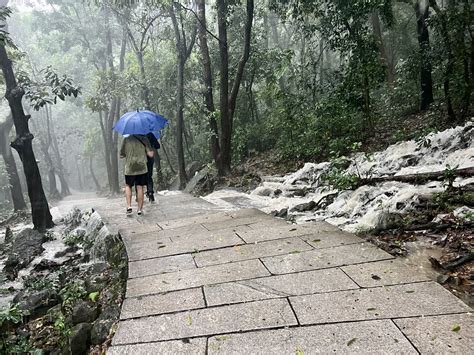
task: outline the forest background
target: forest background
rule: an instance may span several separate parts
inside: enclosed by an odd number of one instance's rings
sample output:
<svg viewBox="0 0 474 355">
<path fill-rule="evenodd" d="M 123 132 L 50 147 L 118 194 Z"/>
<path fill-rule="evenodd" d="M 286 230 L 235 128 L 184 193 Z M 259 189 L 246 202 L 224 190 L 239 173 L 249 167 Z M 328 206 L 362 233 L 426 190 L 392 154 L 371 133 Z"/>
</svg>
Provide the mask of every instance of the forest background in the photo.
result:
<svg viewBox="0 0 474 355">
<path fill-rule="evenodd" d="M 104 1 L 43 0 L 39 1 L 9 1 L 13 11 L 8 21 L 8 30 L 13 46 L 6 46 L 19 83 L 25 92 L 26 111 L 31 115 L 30 128 L 35 137 L 33 144 L 46 193 L 51 200 L 70 194 L 70 189 L 116 193 L 120 192 L 121 170 L 116 150 L 121 138 L 111 131 L 114 123 L 125 111 L 148 108 L 170 118 L 170 126 L 163 132 L 157 175 L 158 188 L 183 188 L 193 173 L 192 166 L 208 165 L 212 175 L 246 174 L 235 166 L 248 159 L 279 161 L 280 169 L 290 169 L 303 162 L 333 159 L 356 150 L 375 150 L 397 141 L 424 136 L 430 132 L 463 123 L 470 117 L 474 70 L 474 51 L 473 6 L 469 0 L 357 0 L 351 1 L 335 0 L 159 1 Z M 14 197 L 19 185 L 25 190 L 24 174 L 12 172 L 10 143 L 15 137 L 12 125 L 1 125 L 3 159 L 0 163 L 0 203 L 3 211 L 23 208 L 24 204 Z M 22 168 L 18 158 L 15 154 L 15 171 Z"/>
</svg>

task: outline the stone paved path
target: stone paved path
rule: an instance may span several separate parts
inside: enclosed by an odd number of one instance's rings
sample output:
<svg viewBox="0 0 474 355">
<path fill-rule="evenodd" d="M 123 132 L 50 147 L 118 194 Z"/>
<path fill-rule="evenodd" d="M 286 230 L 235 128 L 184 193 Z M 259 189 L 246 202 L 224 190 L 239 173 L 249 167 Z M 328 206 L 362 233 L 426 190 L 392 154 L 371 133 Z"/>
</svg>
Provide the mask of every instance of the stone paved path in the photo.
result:
<svg viewBox="0 0 474 355">
<path fill-rule="evenodd" d="M 422 273 L 354 235 L 343 232 L 325 222 L 295 226 L 271 217 L 257 210 L 247 209 L 229 212 L 222 211 L 202 200 L 183 194 L 158 196 L 158 203 L 147 207 L 144 217 L 125 217 L 122 199 L 93 199 L 80 202 L 85 206 L 93 204 L 111 227 L 118 229 L 126 245 L 129 258 L 129 277 L 119 325 L 108 354 L 245 354 L 384 353 L 402 354 L 431 353 L 474 353 L 474 318 L 471 314 L 472 309 Z"/>
</svg>

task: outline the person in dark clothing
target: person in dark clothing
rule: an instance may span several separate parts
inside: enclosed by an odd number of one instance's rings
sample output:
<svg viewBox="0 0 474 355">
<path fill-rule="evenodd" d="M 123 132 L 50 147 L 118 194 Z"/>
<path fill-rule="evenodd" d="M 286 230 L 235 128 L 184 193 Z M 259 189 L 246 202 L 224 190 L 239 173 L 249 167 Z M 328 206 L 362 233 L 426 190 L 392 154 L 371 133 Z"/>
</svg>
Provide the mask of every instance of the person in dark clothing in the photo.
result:
<svg viewBox="0 0 474 355">
<path fill-rule="evenodd" d="M 154 194 L 153 171 L 154 161 L 154 156 L 158 156 L 157 155 L 157 151 L 160 147 L 160 145 L 158 141 L 153 133 L 148 133 L 146 136 L 151 146 L 154 151 L 154 155 L 153 157 L 147 157 L 147 166 L 148 170 L 147 181 L 147 190 L 146 194 L 150 202 L 154 202 L 155 201 Z"/>
</svg>

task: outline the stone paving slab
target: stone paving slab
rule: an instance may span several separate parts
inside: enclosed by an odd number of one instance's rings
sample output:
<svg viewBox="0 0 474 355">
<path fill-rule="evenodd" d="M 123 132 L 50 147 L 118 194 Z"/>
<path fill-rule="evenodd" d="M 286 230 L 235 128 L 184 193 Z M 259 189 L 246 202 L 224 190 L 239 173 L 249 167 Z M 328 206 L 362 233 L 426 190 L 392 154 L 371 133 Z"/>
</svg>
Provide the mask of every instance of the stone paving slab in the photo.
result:
<svg viewBox="0 0 474 355">
<path fill-rule="evenodd" d="M 245 243 L 239 238 L 235 232 L 227 231 L 228 232 L 202 233 L 198 233 L 191 235 L 170 237 L 144 243 L 134 244 L 127 244 L 127 252 L 130 261 L 134 261 L 173 255 L 198 252 L 199 251 L 239 245 Z"/>
<path fill-rule="evenodd" d="M 297 325 L 296 320 L 287 299 L 276 299 L 204 309 L 159 316 L 128 320 L 120 322 L 116 333 L 113 339 L 113 345 L 175 339 L 231 332 Z"/>
<path fill-rule="evenodd" d="M 280 227 L 285 227 L 292 224 L 284 220 L 278 218 L 272 217 L 269 218 L 266 218 L 265 220 L 253 222 L 254 223 L 249 223 L 248 225 L 251 229 L 258 230 L 269 228 Z"/>
<path fill-rule="evenodd" d="M 317 293 L 356 289 L 360 288 L 343 272 L 337 268 L 274 276 L 222 284 L 205 286 L 204 291 L 208 305 L 212 306 L 215 305 L 228 304 L 253 301 L 274 298 Z"/>
<path fill-rule="evenodd" d="M 327 223 L 319 222 L 305 225 L 279 224 L 271 226 L 265 225 L 258 229 L 259 223 L 250 225 L 251 230 L 237 234 L 248 243 L 258 242 L 298 236 L 309 242 L 315 247 L 319 248 L 324 247 L 345 244 L 351 244 L 364 241 L 352 234 L 337 230 L 336 227 L 331 228 L 327 228 Z"/>
<path fill-rule="evenodd" d="M 415 347 L 423 354 L 445 354 L 449 353 L 466 354 L 470 354 L 474 353 L 474 315 L 470 313 L 468 314 L 446 315 L 418 318 L 396 319 L 394 321 L 400 329 L 410 340 Z"/>
<path fill-rule="evenodd" d="M 163 230 L 156 224 L 143 224 L 139 225 L 135 224 L 132 224 L 124 228 L 123 224 L 119 229 L 119 232 L 124 239 L 130 239 L 135 237 L 136 235 L 141 234 L 147 234 L 157 232 Z"/>
<path fill-rule="evenodd" d="M 208 232 L 202 225 L 193 225 L 189 226 L 186 226 L 174 229 L 160 230 L 144 233 L 138 233 L 132 234 L 125 238 L 127 242 L 132 240 L 133 244 L 150 241 L 173 237 L 183 235 L 188 235 L 201 233 Z"/>
<path fill-rule="evenodd" d="M 206 251 L 198 253 L 195 257 L 196 264 L 200 267 L 225 263 L 259 258 L 263 257 L 279 255 L 304 251 L 313 249 L 312 247 L 297 237 L 295 238 L 289 238 L 252 244 L 240 245 L 232 247 Z"/>
<path fill-rule="evenodd" d="M 165 293 L 161 294 L 130 298 L 126 298 L 123 303 L 121 313 L 121 319 L 134 318 L 161 314 L 206 307 L 205 306 L 202 289 L 198 288 L 190 289 Z"/>
<path fill-rule="evenodd" d="M 269 276 L 268 272 L 259 260 L 249 260 L 240 262 L 217 265 L 191 270 L 186 270 L 170 273 L 137 278 L 128 280 L 127 285 L 127 297 L 134 297 L 196 287 L 213 284 L 254 278 L 258 277 Z"/>
<path fill-rule="evenodd" d="M 368 243 L 348 245 L 324 249 L 319 249 L 293 254 L 263 258 L 262 261 L 272 274 L 281 274 L 341 266 L 346 265 L 389 259 L 393 259 L 394 257 L 378 248 Z"/>
<path fill-rule="evenodd" d="M 364 243 L 364 240 L 352 234 L 341 231 L 332 231 L 330 232 L 318 233 L 307 235 L 300 237 L 315 248 L 326 248 L 344 245 L 347 245 L 360 243 Z"/>
<path fill-rule="evenodd" d="M 300 227 L 301 226 L 289 224 L 273 226 L 256 229 L 255 223 L 248 231 L 238 233 L 239 235 L 245 242 L 250 243 L 260 242 L 284 238 L 301 236 L 311 233 L 309 229 Z"/>
<path fill-rule="evenodd" d="M 202 224 L 207 230 L 212 231 L 234 227 L 240 226 L 251 225 L 258 223 L 270 223 L 273 225 L 280 223 L 284 223 L 286 226 L 286 222 L 277 220 L 277 219 L 266 214 L 258 214 L 260 215 L 253 216 L 234 218 L 232 218 L 229 220 L 219 222 L 203 223 Z"/>
<path fill-rule="evenodd" d="M 196 265 L 191 254 L 180 254 L 182 255 L 177 255 L 151 259 L 135 261 L 129 262 L 129 278 L 142 277 L 157 274 L 173 272 L 191 269 L 195 269 Z"/>
<path fill-rule="evenodd" d="M 274 330 L 257 331 L 240 334 L 228 334 L 211 337 L 208 341 L 208 354 L 314 354 L 318 353 L 323 354 L 335 353 L 340 354 L 417 354 L 417 352 L 393 323 L 389 320 L 378 320 L 365 322 L 334 324 Z"/>
<path fill-rule="evenodd" d="M 206 352 L 206 338 L 195 338 L 191 339 L 181 340 L 158 342 L 148 343 L 118 346 L 113 346 L 107 350 L 107 355 L 144 355 L 167 354 L 181 354 L 204 355 Z"/>
<path fill-rule="evenodd" d="M 385 285 L 391 285 L 427 281 L 431 279 L 418 268 L 412 265 L 408 265 L 401 259 L 393 259 L 395 260 L 390 260 L 353 265 L 343 266 L 342 270 L 354 280 L 360 287 L 375 287 Z"/>
<path fill-rule="evenodd" d="M 433 282 L 418 283 L 338 292 L 302 296 L 290 297 L 290 301 L 301 324 L 312 324 L 390 318 L 422 316 L 466 312 L 472 309 L 458 299 L 440 285 Z"/>
<path fill-rule="evenodd" d="M 163 221 L 158 223 L 161 228 L 166 229 L 173 229 L 186 226 L 193 225 L 198 225 L 206 223 L 212 223 L 223 222 L 228 221 L 234 219 L 225 212 L 217 212 L 219 213 L 206 214 L 202 214 L 190 217 L 178 219 L 174 219 Z"/>
</svg>

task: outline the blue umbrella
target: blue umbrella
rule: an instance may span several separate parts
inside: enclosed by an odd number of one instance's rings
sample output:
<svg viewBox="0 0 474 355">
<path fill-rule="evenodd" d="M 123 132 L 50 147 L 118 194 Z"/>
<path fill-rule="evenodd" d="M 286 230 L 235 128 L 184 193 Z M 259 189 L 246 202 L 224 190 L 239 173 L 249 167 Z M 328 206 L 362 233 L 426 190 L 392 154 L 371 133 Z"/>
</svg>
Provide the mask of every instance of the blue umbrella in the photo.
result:
<svg viewBox="0 0 474 355">
<path fill-rule="evenodd" d="M 141 111 L 137 110 L 136 111 L 128 112 L 121 117 L 114 126 L 113 129 L 123 135 L 128 134 L 139 134 L 144 135 L 151 132 L 159 131 L 168 125 L 168 121 L 162 116 L 146 109 Z"/>
</svg>

